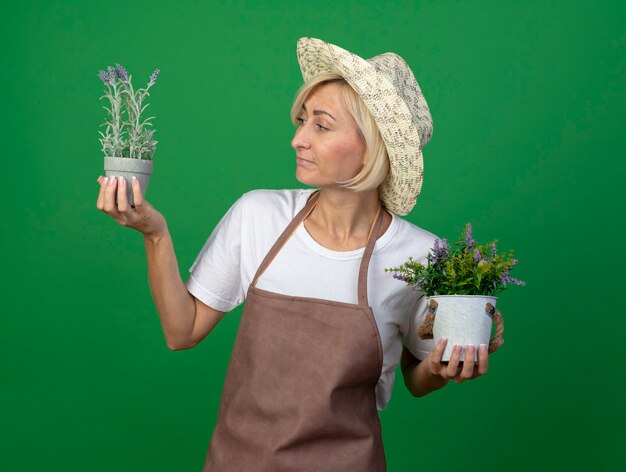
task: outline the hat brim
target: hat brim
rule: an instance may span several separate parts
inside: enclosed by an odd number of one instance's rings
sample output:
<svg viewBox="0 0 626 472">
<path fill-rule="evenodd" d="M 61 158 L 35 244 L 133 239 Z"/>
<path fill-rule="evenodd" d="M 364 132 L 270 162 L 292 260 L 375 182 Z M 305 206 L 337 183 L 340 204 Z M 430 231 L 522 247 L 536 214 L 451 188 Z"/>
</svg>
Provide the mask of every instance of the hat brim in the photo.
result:
<svg viewBox="0 0 626 472">
<path fill-rule="evenodd" d="M 339 47 L 314 38 L 301 38 L 297 45 L 297 55 L 304 82 L 321 73 L 334 71 L 343 77 L 362 99 L 376 122 L 389 156 L 390 170 L 386 180 L 379 186 L 379 194 L 387 209 L 399 215 L 407 215 L 414 206 L 421 189 L 423 178 L 423 160 L 418 130 L 413 122 L 409 108 L 392 83 L 368 61 Z"/>
</svg>

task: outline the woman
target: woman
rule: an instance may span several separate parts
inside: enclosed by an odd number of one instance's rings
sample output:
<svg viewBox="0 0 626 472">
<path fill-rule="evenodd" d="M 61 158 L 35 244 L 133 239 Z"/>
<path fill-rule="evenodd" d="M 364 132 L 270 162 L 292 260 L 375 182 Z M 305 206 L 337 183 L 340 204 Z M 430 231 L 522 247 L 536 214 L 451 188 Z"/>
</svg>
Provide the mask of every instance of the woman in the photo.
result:
<svg viewBox="0 0 626 472">
<path fill-rule="evenodd" d="M 396 216 L 407 214 L 415 204 L 422 183 L 422 148 L 432 136 L 432 118 L 412 71 L 400 57 L 390 52 L 365 60 L 338 47 L 313 38 L 299 39 L 298 58 L 305 82 L 298 93 L 291 114 L 297 129 L 292 144 L 296 154 L 296 177 L 301 183 L 320 189 L 258 190 L 244 194 L 230 209 L 212 233 L 190 270 L 191 274 L 186 286 L 181 280 L 171 240 L 164 217 L 143 199 L 137 180 L 132 182 L 136 206 L 130 209 L 125 196 L 127 181 L 101 178 L 97 208 L 144 235 L 151 289 L 169 349 L 189 349 L 201 341 L 226 313 L 246 300 L 225 383 L 217 421 L 203 470 L 294 471 L 298 470 L 385 471 L 385 460 L 377 409 L 383 409 L 390 398 L 395 368 L 401 360 L 406 387 L 418 398 L 444 386 L 450 379 L 459 383 L 486 373 L 488 366 L 487 347 L 479 346 L 477 365 L 459 362 L 462 346 L 456 346 L 449 364 L 440 362 L 446 339 L 433 343 L 416 339 L 415 330 L 421 312 L 415 292 L 385 274 L 383 268 L 400 264 L 410 255 L 425 258 L 436 236 Z M 473 357 L 475 346 L 466 346 L 466 353 Z"/>
</svg>

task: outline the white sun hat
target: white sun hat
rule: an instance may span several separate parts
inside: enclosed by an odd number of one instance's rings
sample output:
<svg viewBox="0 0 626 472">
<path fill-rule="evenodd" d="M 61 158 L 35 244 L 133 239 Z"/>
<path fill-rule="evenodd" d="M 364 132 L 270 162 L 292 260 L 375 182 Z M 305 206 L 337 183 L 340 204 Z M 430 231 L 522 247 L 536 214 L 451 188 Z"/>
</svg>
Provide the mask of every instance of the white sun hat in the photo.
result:
<svg viewBox="0 0 626 472">
<path fill-rule="evenodd" d="M 364 102 L 376 123 L 386 146 L 390 163 L 390 171 L 386 179 L 379 187 L 379 196 L 384 206 L 390 211 L 399 215 L 407 215 L 414 206 L 421 189 L 423 178 L 423 166 L 422 149 L 431 138 L 433 129 L 432 117 L 422 92 L 410 68 L 400 56 L 391 52 L 378 55 L 366 60 L 337 46 L 318 39 L 305 37 L 298 40 L 297 47 L 297 55 L 300 68 L 305 81 L 323 72 L 336 72 L 344 78 Z"/>
</svg>

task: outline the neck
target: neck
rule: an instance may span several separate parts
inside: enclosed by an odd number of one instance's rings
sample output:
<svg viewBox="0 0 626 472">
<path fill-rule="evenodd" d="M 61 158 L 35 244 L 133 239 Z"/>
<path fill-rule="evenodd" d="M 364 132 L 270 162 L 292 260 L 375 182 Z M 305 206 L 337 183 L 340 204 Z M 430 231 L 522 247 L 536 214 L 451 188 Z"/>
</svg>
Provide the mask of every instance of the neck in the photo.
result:
<svg viewBox="0 0 626 472">
<path fill-rule="evenodd" d="M 342 189 L 334 189 L 322 188 L 316 206 L 307 218 L 307 226 L 318 232 L 322 231 L 329 240 L 333 242 L 333 245 L 350 247 L 357 243 L 358 247 L 362 242 L 367 240 L 373 221 L 380 208 L 377 189 L 361 192 L 354 192 Z"/>
</svg>

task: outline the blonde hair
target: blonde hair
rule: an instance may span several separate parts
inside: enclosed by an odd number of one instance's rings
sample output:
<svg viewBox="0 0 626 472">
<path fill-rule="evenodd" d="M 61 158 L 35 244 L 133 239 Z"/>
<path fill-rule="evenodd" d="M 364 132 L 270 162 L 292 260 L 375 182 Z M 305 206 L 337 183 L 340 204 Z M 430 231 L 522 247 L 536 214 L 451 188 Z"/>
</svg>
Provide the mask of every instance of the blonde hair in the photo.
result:
<svg viewBox="0 0 626 472">
<path fill-rule="evenodd" d="M 309 79 L 297 90 L 290 114 L 294 126 L 299 124 L 298 119 L 302 111 L 304 103 L 308 97 L 316 88 L 329 83 L 336 83 L 341 85 L 343 102 L 356 124 L 358 131 L 366 146 L 365 162 L 361 171 L 353 178 L 343 181 L 338 181 L 342 186 L 355 192 L 369 190 L 376 188 L 385 180 L 389 171 L 389 160 L 387 150 L 377 125 L 363 101 L 343 77 L 335 72 L 325 72 Z"/>
</svg>

